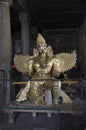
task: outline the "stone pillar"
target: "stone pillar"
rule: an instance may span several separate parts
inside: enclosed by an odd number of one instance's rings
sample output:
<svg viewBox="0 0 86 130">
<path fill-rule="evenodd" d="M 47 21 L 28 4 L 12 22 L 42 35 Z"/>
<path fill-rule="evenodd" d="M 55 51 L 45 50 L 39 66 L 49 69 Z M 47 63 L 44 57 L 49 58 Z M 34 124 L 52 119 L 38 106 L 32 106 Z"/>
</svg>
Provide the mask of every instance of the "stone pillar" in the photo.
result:
<svg viewBox="0 0 86 130">
<path fill-rule="evenodd" d="M 82 58 L 81 56 L 82 66 L 82 72 L 85 79 L 86 79 L 86 18 L 84 22 L 84 23 L 80 31 L 80 35 L 79 39 L 81 43 L 80 44 L 80 50 L 81 54 Z"/>
<path fill-rule="evenodd" d="M 6 98 L 6 104 L 9 104 L 10 102 L 10 73 L 11 57 L 11 36 L 10 21 L 10 10 L 9 3 L 7 2 L 0 2 L 0 70 L 4 70 L 2 71 L 6 73 L 5 76 L 5 77 L 8 79 L 3 82 L 6 82 L 6 86 L 3 86 L 3 84 L 0 84 L 0 88 L 2 87 L 6 87 L 6 95 L 2 95 Z M 4 75 L 3 77 L 1 76 L 0 75 L 0 79 L 1 77 L 4 78 Z"/>
<path fill-rule="evenodd" d="M 29 27 L 30 19 L 28 19 L 28 15 L 25 13 L 20 13 L 19 16 L 20 21 L 21 25 L 21 39 L 22 49 L 22 53 L 25 54 L 29 54 L 29 50 L 30 40 Z"/>
</svg>

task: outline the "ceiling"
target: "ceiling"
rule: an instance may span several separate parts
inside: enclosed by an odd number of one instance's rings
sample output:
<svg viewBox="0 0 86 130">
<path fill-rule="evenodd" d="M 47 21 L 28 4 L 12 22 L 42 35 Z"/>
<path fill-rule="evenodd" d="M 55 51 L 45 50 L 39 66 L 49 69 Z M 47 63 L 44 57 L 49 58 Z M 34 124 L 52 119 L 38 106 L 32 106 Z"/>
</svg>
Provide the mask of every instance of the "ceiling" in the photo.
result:
<svg viewBox="0 0 86 130">
<path fill-rule="evenodd" d="M 76 28 L 74 29 L 80 28 L 84 21 L 84 20 L 86 13 L 86 0 L 14 0 L 13 6 L 15 7 L 16 5 L 17 10 L 21 11 L 25 11 L 31 15 L 31 24 L 36 26 L 41 30 L 60 29 L 67 28 L 67 29 L 70 28 Z M 12 9 L 11 17 L 12 16 L 16 15 L 15 14 Z"/>
</svg>

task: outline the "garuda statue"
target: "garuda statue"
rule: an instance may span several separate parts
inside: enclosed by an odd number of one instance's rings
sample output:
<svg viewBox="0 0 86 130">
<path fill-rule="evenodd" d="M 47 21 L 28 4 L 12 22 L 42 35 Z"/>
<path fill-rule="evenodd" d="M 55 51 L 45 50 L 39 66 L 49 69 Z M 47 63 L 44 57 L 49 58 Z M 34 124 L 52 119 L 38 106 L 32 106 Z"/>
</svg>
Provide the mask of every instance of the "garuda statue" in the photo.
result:
<svg viewBox="0 0 86 130">
<path fill-rule="evenodd" d="M 53 105 L 57 105 L 58 103 L 58 97 L 57 99 L 58 92 L 58 88 L 60 87 L 58 82 L 54 80 L 46 80 L 49 79 L 56 79 L 54 78 L 59 77 L 60 74 L 65 72 L 65 71 L 69 70 L 75 65 L 76 61 L 76 54 L 74 51 L 70 53 L 61 53 L 54 55 L 53 52 L 52 47 L 47 45 L 46 41 L 45 40 L 41 34 L 38 34 L 36 42 L 36 47 L 37 48 L 33 49 L 33 56 L 25 55 L 15 55 L 14 60 L 14 64 L 16 67 L 16 68 L 18 71 L 28 75 L 31 80 L 28 81 L 26 87 L 21 91 L 19 93 L 17 97 L 16 101 L 19 102 L 26 100 L 28 100 L 32 102 L 34 104 L 38 106 L 44 106 L 42 105 L 46 104 L 45 97 L 44 93 L 45 89 L 50 89 L 52 94 L 52 97 Z M 61 90 L 60 96 L 63 98 L 63 103 L 72 103 L 72 101 L 68 95 L 60 88 Z M 37 81 L 34 79 L 38 79 Z"/>
</svg>

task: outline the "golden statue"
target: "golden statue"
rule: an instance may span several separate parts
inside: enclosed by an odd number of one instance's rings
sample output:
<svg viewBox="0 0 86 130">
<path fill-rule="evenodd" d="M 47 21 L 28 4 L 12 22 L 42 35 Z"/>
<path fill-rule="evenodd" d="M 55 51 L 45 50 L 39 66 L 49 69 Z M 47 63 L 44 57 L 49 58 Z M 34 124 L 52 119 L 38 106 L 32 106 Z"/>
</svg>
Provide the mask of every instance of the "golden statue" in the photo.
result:
<svg viewBox="0 0 86 130">
<path fill-rule="evenodd" d="M 19 102 L 26 100 L 29 100 L 34 104 L 38 106 L 42 106 L 46 104 L 45 97 L 44 93 L 45 89 L 50 89 L 52 94 L 52 96 L 53 104 L 56 105 L 58 104 L 58 97 L 57 99 L 58 93 L 59 88 L 61 90 L 60 95 L 63 99 L 63 103 L 72 103 L 72 101 L 68 95 L 60 88 L 60 82 L 58 81 L 53 80 L 54 79 L 60 75 L 60 73 L 62 73 L 70 69 L 75 65 L 76 61 L 76 54 L 74 51 L 71 53 L 62 53 L 54 55 L 51 46 L 47 46 L 46 42 L 42 35 L 40 34 L 38 34 L 36 42 L 36 47 L 33 51 L 33 56 L 25 55 L 15 55 L 14 59 L 14 63 L 16 67 L 17 70 L 25 74 L 29 74 L 28 75 L 31 79 L 27 84 L 25 88 L 21 91 L 18 93 L 16 101 Z M 38 79 L 37 81 L 34 79 Z M 51 80 L 47 80 L 47 79 L 51 79 Z"/>
</svg>

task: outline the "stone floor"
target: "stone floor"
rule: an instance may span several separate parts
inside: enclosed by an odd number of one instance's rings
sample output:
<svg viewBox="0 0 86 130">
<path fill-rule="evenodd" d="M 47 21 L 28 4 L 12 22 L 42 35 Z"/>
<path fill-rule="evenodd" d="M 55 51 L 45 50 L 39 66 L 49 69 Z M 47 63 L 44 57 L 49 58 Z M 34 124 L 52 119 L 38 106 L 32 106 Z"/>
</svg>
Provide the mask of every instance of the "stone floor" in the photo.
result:
<svg viewBox="0 0 86 130">
<path fill-rule="evenodd" d="M 85 121 L 83 118 L 82 122 L 84 120 L 84 123 L 83 122 L 81 126 L 78 127 L 80 128 L 75 129 L 74 123 L 75 125 L 74 118 L 72 116 L 68 115 L 59 115 L 59 119 L 57 115 L 52 115 L 52 117 L 50 118 L 46 116 L 48 115 L 44 114 L 38 114 L 37 117 L 32 117 L 32 114 L 30 113 L 21 113 L 18 115 L 17 116 L 17 117 L 14 123 L 13 124 L 9 124 L 8 119 L 8 115 L 3 113 L 1 113 L 0 122 L 0 130 L 84 130 L 85 125 L 86 125 L 85 123 L 86 119 Z"/>
</svg>

